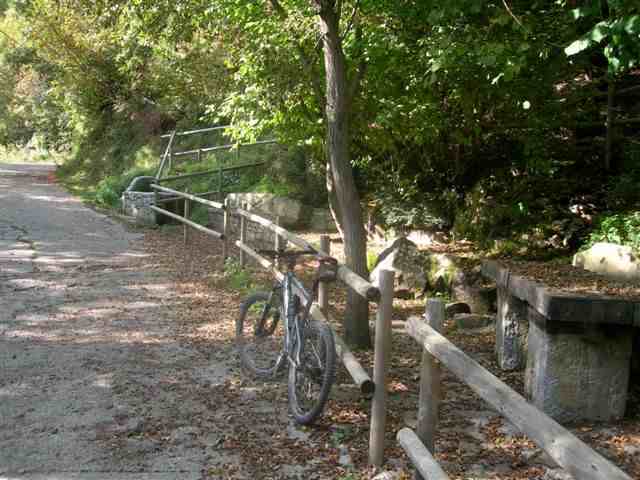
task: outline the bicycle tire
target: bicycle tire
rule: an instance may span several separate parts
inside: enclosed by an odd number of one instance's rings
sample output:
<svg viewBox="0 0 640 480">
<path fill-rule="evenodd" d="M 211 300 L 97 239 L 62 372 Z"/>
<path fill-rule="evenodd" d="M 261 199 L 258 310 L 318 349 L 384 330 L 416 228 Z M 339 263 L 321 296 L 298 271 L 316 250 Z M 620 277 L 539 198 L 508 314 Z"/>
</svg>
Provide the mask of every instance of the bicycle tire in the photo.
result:
<svg viewBox="0 0 640 480">
<path fill-rule="evenodd" d="M 266 292 L 258 292 L 251 295 L 241 304 L 239 316 L 236 321 L 236 345 L 241 365 L 257 377 L 263 378 L 274 377 L 286 359 L 281 355 L 284 343 L 284 329 L 282 328 L 280 301 L 279 295 Z"/>
<path fill-rule="evenodd" d="M 312 320 L 307 325 L 302 334 L 303 339 L 300 365 L 291 364 L 289 368 L 288 389 L 288 395 L 290 410 L 297 423 L 304 425 L 312 424 L 321 414 L 328 399 L 330 391 L 335 379 L 336 365 L 336 353 L 333 335 L 328 325 L 318 321 Z M 308 398 L 303 398 L 305 390 L 310 394 Z M 317 386 L 317 392 L 315 388 L 311 392 L 311 388 Z"/>
</svg>

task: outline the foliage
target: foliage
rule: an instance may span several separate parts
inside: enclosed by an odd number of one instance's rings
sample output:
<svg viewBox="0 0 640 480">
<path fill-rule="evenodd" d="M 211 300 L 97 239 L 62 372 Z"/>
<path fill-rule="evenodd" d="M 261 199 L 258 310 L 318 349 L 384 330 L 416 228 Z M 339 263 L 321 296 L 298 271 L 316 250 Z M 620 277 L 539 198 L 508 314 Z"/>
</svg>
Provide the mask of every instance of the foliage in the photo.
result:
<svg viewBox="0 0 640 480">
<path fill-rule="evenodd" d="M 636 251 L 640 252 L 640 210 L 627 213 L 620 213 L 604 215 L 598 220 L 597 225 L 591 234 L 585 248 L 587 248 L 598 242 L 608 242 L 620 244 L 632 247 Z"/>
<path fill-rule="evenodd" d="M 585 33 L 565 48 L 566 56 L 573 56 L 596 49 L 602 52 L 607 60 L 609 73 L 614 75 L 638 66 L 640 61 L 640 8 L 637 2 L 632 0 L 589 0 L 584 2 L 578 7 L 571 10 L 571 15 L 578 25 L 578 29 L 588 29 Z"/>
</svg>

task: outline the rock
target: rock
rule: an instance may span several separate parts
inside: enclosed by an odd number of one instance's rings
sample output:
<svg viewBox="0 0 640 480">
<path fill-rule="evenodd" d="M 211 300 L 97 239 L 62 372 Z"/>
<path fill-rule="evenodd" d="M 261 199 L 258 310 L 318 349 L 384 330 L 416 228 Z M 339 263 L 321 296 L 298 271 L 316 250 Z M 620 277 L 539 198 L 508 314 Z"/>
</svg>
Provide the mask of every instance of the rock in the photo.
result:
<svg viewBox="0 0 640 480">
<path fill-rule="evenodd" d="M 423 270 L 424 259 L 422 255 L 415 244 L 404 237 L 399 237 L 391 242 L 379 255 L 374 268 L 370 276 L 370 280 L 374 285 L 378 285 L 378 278 L 380 270 L 392 270 L 396 272 L 394 292 L 406 295 L 407 292 L 422 293 L 426 286 L 426 277 Z"/>
<path fill-rule="evenodd" d="M 605 276 L 617 280 L 636 280 L 640 279 L 640 263 L 630 247 L 609 243 L 595 243 L 590 249 L 576 254 L 573 259 L 573 266 L 585 269 Z"/>
<path fill-rule="evenodd" d="M 455 323 L 458 328 L 464 330 L 469 330 L 483 328 L 489 326 L 495 322 L 495 317 L 489 315 L 467 314 L 456 314 L 454 318 Z"/>
<path fill-rule="evenodd" d="M 462 302 L 455 302 L 446 304 L 445 309 L 445 317 L 451 318 L 459 314 L 468 314 L 472 313 L 470 306 L 466 303 Z"/>
<path fill-rule="evenodd" d="M 283 228 L 294 228 L 304 223 L 303 216 L 303 205 L 298 201 L 285 197 L 281 197 L 268 193 L 232 193 L 226 196 L 230 206 L 237 208 L 246 205 L 247 210 L 273 220 L 277 217 L 280 217 L 280 221 Z"/>
<path fill-rule="evenodd" d="M 542 450 L 537 448 L 531 449 L 523 449 L 521 452 L 521 456 L 524 462 L 530 465 L 543 465 L 549 468 L 555 469 L 559 467 L 557 464 L 546 452 Z"/>
<path fill-rule="evenodd" d="M 404 474 L 400 471 L 383 471 L 378 474 L 371 479 L 374 480 L 399 480 L 402 478 L 404 478 Z"/>
<path fill-rule="evenodd" d="M 347 447 L 344 445 L 340 445 L 339 448 L 339 458 L 338 462 L 341 466 L 346 467 L 351 467 L 353 466 L 353 462 Z"/>
</svg>

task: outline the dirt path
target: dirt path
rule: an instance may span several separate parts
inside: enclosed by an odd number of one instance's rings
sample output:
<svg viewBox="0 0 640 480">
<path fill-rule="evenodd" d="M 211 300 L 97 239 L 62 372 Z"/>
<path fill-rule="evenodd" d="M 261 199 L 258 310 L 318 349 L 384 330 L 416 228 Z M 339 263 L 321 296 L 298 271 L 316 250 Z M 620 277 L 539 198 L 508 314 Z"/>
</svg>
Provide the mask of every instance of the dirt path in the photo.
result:
<svg viewBox="0 0 640 480">
<path fill-rule="evenodd" d="M 260 444 L 262 435 L 276 434 L 285 424 L 284 436 L 306 442 L 306 434 L 291 427 L 287 434 L 286 402 L 252 402 L 252 414 L 262 416 L 266 425 L 251 432 L 235 427 L 238 405 L 256 397 L 255 386 L 243 387 L 236 372 L 229 343 L 196 348 L 189 340 L 191 330 L 180 319 L 188 318 L 194 295 L 177 290 L 164 271 L 142 248 L 141 235 L 128 233 L 120 224 L 89 209 L 55 185 L 47 182 L 47 167 L 0 165 L 0 478 L 109 478 L 255 478 L 255 469 L 242 458 L 244 434 Z M 306 469 L 282 462 L 280 469 L 290 469 L 286 478 L 295 478 Z"/>
</svg>

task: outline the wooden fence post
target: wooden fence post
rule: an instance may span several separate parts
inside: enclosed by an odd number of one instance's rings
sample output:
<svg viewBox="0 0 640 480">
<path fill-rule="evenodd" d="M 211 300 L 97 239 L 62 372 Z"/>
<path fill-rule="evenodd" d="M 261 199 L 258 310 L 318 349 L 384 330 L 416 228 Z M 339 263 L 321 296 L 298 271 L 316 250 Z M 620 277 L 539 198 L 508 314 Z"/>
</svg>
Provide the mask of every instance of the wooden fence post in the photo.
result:
<svg viewBox="0 0 640 480">
<path fill-rule="evenodd" d="M 231 228 L 230 227 L 230 222 L 231 218 L 229 197 L 224 199 L 223 224 L 223 235 L 222 256 L 223 270 L 229 254 L 228 251 L 230 243 L 229 236 Z"/>
<path fill-rule="evenodd" d="M 189 219 L 191 211 L 191 202 L 188 198 L 184 198 L 184 217 L 185 219 Z M 188 233 L 188 228 L 189 228 L 187 224 L 183 224 L 183 239 L 184 245 L 186 245 L 188 241 L 189 231 Z M 185 190 L 185 193 L 188 193 L 188 190 Z"/>
<path fill-rule="evenodd" d="M 438 421 L 438 409 L 441 398 L 441 370 L 439 362 L 425 349 L 423 349 L 420 376 L 420 386 L 419 395 L 418 418 L 416 431 L 417 435 L 428 450 L 434 455 L 434 446 L 435 434 Z M 440 333 L 444 322 L 445 314 L 445 306 L 443 301 L 438 299 L 428 299 L 425 312 L 425 322 Z M 422 476 L 416 471 L 415 480 L 422 480 Z"/>
<path fill-rule="evenodd" d="M 386 419 L 386 406 L 387 392 L 386 379 L 391 347 L 391 321 L 393 301 L 394 271 L 381 270 L 379 278 L 380 299 L 378 306 L 375 334 L 374 373 L 375 390 L 373 395 L 369 445 L 369 463 L 376 466 L 381 466 L 384 458 L 384 439 Z"/>
<path fill-rule="evenodd" d="M 240 242 L 246 245 L 247 223 L 247 219 L 243 214 L 240 219 Z M 240 253 L 240 267 L 245 269 L 246 263 L 246 254 L 241 248 Z M 242 209 L 246 209 L 246 204 L 242 204 Z"/>
<path fill-rule="evenodd" d="M 328 313 L 328 284 L 325 282 L 320 282 L 319 286 L 318 295 L 318 302 L 322 311 L 326 316 Z M 320 235 L 320 250 L 330 255 L 330 235 Z"/>
<path fill-rule="evenodd" d="M 274 232 L 275 234 L 274 248 L 277 252 L 278 251 L 284 248 L 283 241 L 284 239 L 276 232 Z M 281 218 L 280 216 L 276 216 L 275 224 L 278 226 L 281 226 Z"/>
</svg>

